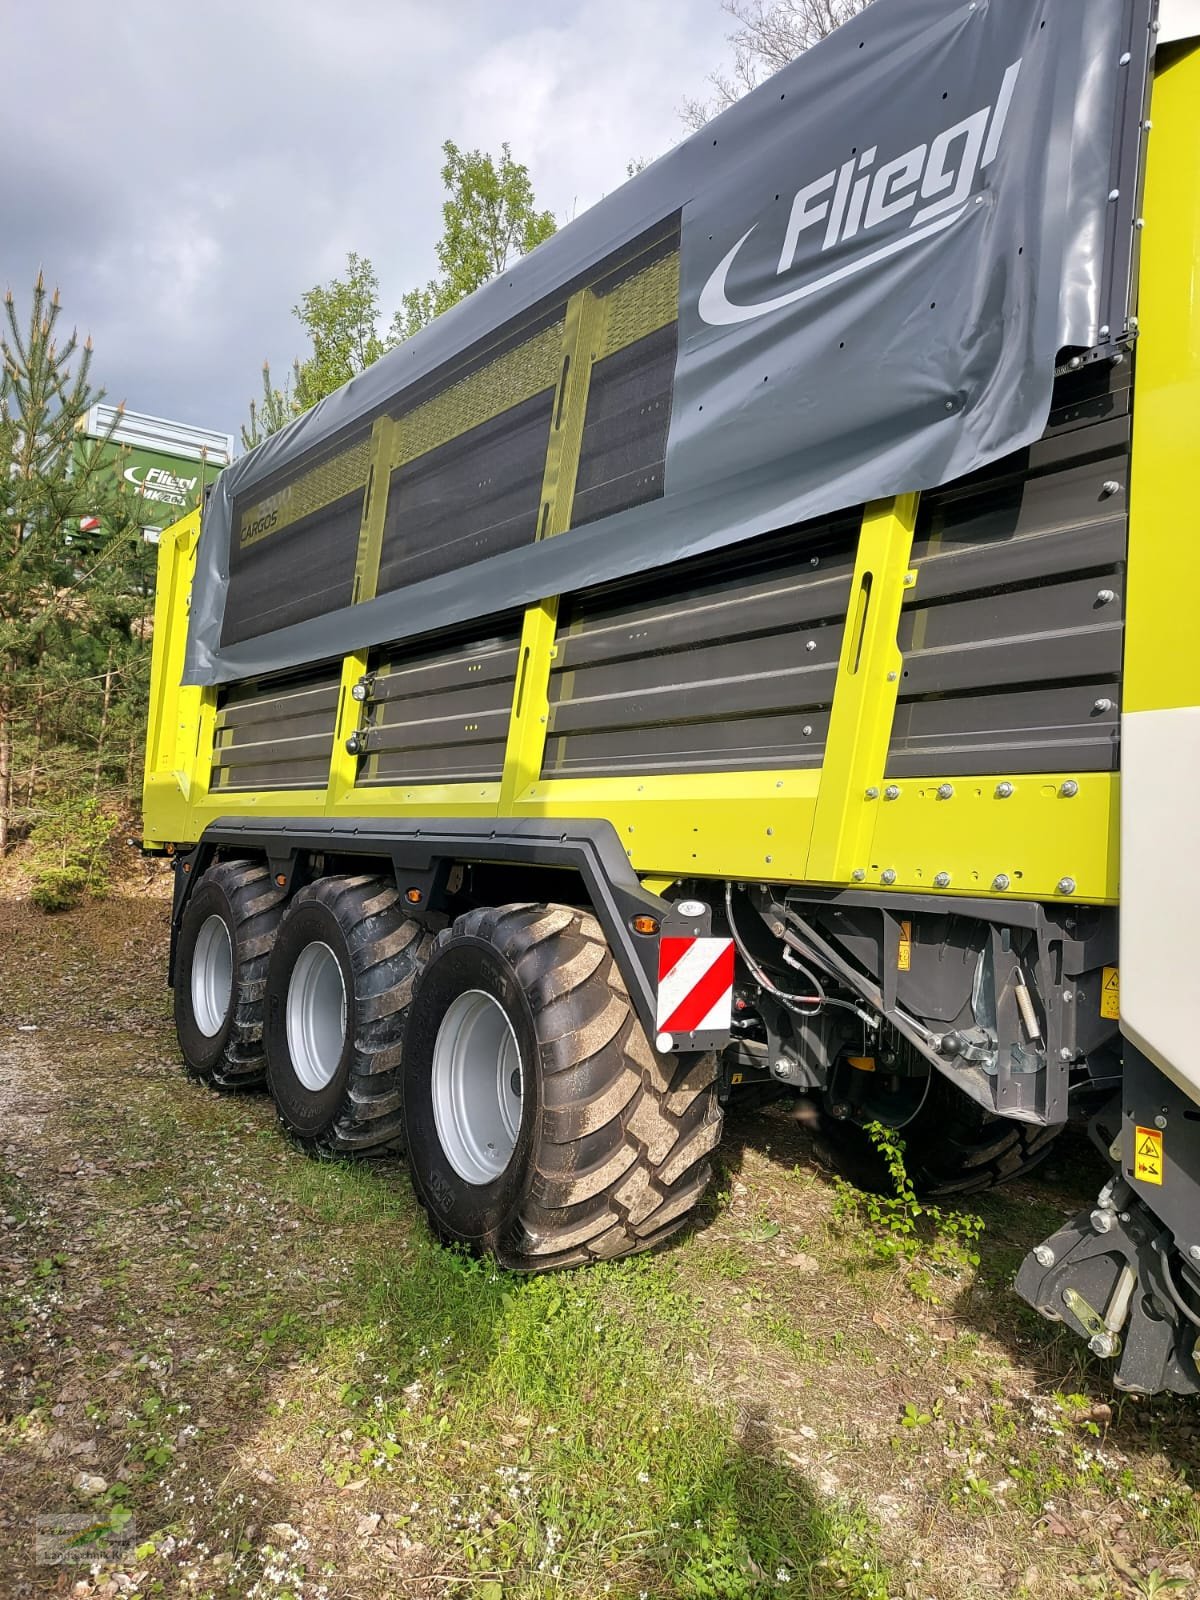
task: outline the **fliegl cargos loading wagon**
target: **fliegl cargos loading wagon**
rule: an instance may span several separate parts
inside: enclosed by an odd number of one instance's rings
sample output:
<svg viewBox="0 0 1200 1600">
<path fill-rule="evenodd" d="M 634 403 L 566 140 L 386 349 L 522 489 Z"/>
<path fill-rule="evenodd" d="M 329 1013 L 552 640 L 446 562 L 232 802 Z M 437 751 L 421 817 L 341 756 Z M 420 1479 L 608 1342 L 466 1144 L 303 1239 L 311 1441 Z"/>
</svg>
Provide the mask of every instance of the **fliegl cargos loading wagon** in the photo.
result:
<svg viewBox="0 0 1200 1600">
<path fill-rule="evenodd" d="M 1089 1341 L 1127 1389 L 1200 1391 L 1200 1039 L 1193 1016 L 1200 867 L 1193 842 L 1200 746 L 1196 493 L 1200 420 L 1200 50 L 1188 6 L 1136 0 L 881 0 L 471 297 L 221 474 L 204 507 L 161 539 L 145 796 L 146 845 L 176 857 L 172 977 L 180 1046 L 192 1076 L 224 1087 L 266 1076 L 285 1129 L 317 1152 L 357 1151 L 402 1139 L 417 1194 L 436 1231 L 521 1270 L 576 1265 L 655 1245 L 701 1200 L 727 1103 L 741 1093 L 803 1096 L 848 1171 L 867 1167 L 873 1119 L 900 1130 L 913 1179 L 932 1194 L 963 1192 L 1031 1168 L 1072 1114 L 1087 1119 L 1112 1171 L 1094 1207 L 1031 1252 L 1017 1288 Z"/>
</svg>

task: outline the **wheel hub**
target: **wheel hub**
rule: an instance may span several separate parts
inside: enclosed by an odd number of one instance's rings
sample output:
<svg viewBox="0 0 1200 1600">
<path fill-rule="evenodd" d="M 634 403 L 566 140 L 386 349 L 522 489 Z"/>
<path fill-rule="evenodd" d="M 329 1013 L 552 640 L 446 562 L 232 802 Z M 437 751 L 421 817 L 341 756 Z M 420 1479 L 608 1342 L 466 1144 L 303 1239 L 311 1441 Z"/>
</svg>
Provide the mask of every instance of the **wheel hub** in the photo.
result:
<svg viewBox="0 0 1200 1600">
<path fill-rule="evenodd" d="M 347 997 L 341 967 L 333 950 L 322 942 L 313 942 L 302 951 L 292 972 L 287 994 L 285 1017 L 288 1049 L 294 1072 L 304 1088 L 315 1093 L 327 1087 L 337 1072 L 345 1048 L 347 1016 Z"/>
<path fill-rule="evenodd" d="M 208 1038 L 216 1037 L 225 1023 L 233 993 L 233 948 L 228 926 L 220 915 L 212 914 L 202 923 L 196 942 L 191 969 L 191 997 L 193 1017 L 201 1033 Z"/>
<path fill-rule="evenodd" d="M 523 1099 L 523 1074 L 517 1037 L 506 1011 L 490 994 L 472 989 L 458 996 L 447 1010 L 438 1029 L 433 1051 L 432 1094 L 435 1124 L 443 1152 L 458 1176 L 471 1185 L 484 1185 L 497 1179 L 511 1160 L 520 1130 Z"/>
</svg>

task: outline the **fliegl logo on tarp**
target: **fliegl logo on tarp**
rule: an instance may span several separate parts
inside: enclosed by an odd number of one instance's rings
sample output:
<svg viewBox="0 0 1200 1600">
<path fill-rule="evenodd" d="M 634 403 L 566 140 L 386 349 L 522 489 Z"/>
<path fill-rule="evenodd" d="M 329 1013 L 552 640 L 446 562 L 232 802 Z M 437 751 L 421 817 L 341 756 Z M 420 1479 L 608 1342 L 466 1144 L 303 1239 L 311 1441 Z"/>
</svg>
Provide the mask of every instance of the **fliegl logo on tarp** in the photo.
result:
<svg viewBox="0 0 1200 1600">
<path fill-rule="evenodd" d="M 734 244 L 710 276 L 699 296 L 698 309 L 702 321 L 717 327 L 753 320 L 800 302 L 951 227 L 971 205 L 977 176 L 995 159 L 1020 67 L 1019 59 L 1007 67 L 995 101 L 936 133 L 931 139 L 879 164 L 875 145 L 802 187 L 793 199 L 775 276 L 786 279 L 795 273 L 797 254 L 809 231 L 823 226 L 816 274 L 770 298 L 743 304 L 730 298 L 728 284 L 730 272 L 759 223 L 754 223 Z M 820 271 L 820 254 L 861 236 L 863 249 L 831 271 Z M 906 216 L 904 232 L 878 243 L 887 223 Z"/>
<path fill-rule="evenodd" d="M 181 508 L 186 506 L 188 497 L 195 492 L 199 480 L 197 476 L 183 478 L 163 468 L 132 466 L 124 470 L 123 479 L 136 488 L 144 500 L 158 502 Z"/>
</svg>

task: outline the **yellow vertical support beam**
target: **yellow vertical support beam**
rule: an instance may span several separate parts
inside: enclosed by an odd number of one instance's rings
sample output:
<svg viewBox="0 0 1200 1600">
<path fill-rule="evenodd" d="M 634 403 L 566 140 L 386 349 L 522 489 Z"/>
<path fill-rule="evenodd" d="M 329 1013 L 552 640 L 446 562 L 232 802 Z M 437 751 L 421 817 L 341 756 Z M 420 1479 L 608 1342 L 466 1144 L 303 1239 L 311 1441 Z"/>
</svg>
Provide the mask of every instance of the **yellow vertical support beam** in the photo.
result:
<svg viewBox="0 0 1200 1600">
<path fill-rule="evenodd" d="M 352 603 L 374 599 L 376 594 L 391 473 L 399 424 L 387 417 L 379 417 L 373 424 L 368 473 L 356 558 Z"/>
<path fill-rule="evenodd" d="M 862 524 L 815 811 L 806 872 L 806 879 L 843 884 L 865 869 L 874 812 L 867 788 L 881 784 L 903 664 L 896 640 L 901 604 L 914 579 L 909 569 L 918 498 L 911 494 L 868 504 Z"/>
<path fill-rule="evenodd" d="M 359 727 L 361 713 L 360 702 L 353 698 L 352 688 L 367 671 L 367 654 L 365 650 L 348 654 L 343 660 L 333 739 L 326 802 L 330 813 L 354 790 L 359 758 L 347 749 L 347 740 Z"/>
<path fill-rule="evenodd" d="M 180 765 L 186 773 L 186 793 L 190 804 L 194 806 L 207 798 L 211 788 L 217 700 L 216 688 L 204 688 L 194 691 L 199 697 L 198 709 L 193 719 L 180 718 Z M 191 691 L 181 688 L 181 695 L 186 696 Z M 188 736 L 194 730 L 194 743 Z"/>
<path fill-rule="evenodd" d="M 540 504 L 537 539 L 552 537 L 569 529 L 580 456 L 591 369 L 602 347 L 606 304 L 589 290 L 582 290 L 569 301 L 564 329 L 562 365 L 554 402 Z M 499 808 L 501 814 L 510 813 L 517 796 L 540 776 L 547 733 L 549 676 L 554 653 L 559 598 L 549 596 L 526 609 L 519 650 L 513 704 L 504 759 Z"/>
</svg>

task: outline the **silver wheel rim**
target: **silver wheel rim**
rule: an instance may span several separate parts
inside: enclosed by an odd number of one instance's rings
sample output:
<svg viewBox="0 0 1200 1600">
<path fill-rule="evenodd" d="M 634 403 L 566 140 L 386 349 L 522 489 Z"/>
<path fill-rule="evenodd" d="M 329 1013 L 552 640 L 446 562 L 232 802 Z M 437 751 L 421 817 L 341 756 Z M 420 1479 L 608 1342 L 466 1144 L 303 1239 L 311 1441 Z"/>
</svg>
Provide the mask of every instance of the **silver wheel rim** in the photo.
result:
<svg viewBox="0 0 1200 1600">
<path fill-rule="evenodd" d="M 435 1124 L 443 1152 L 456 1173 L 468 1184 L 484 1185 L 497 1179 L 511 1160 L 520 1130 L 523 1094 L 523 1070 L 515 1032 L 505 1009 L 489 994 L 472 989 L 458 996 L 448 1009 L 438 1029 L 433 1051 L 432 1093 Z"/>
<path fill-rule="evenodd" d="M 225 1024 L 232 997 L 234 964 L 232 942 L 226 921 L 219 914 L 212 914 L 202 923 L 196 942 L 191 969 L 191 997 L 193 1017 L 201 1033 L 208 1038 L 215 1037 Z"/>
<path fill-rule="evenodd" d="M 347 1016 L 347 997 L 340 964 L 333 950 L 323 942 L 313 942 L 304 948 L 293 969 L 288 988 L 285 1014 L 288 1051 L 295 1074 L 305 1089 L 317 1093 L 329 1085 L 337 1071 L 345 1047 Z"/>
</svg>

